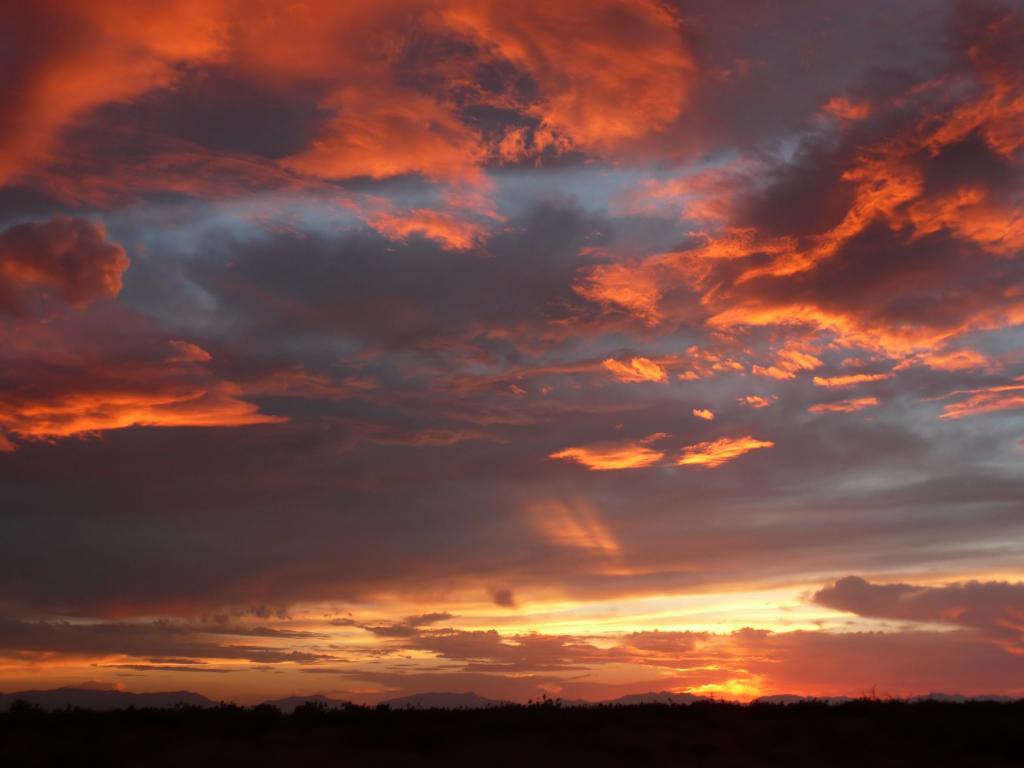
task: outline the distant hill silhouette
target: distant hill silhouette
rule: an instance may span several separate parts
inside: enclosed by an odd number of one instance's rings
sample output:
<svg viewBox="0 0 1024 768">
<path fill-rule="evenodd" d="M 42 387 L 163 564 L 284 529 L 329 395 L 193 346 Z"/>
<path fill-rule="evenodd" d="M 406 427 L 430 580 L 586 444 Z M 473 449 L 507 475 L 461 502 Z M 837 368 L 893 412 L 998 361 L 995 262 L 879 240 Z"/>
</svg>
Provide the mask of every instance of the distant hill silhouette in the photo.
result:
<svg viewBox="0 0 1024 768">
<path fill-rule="evenodd" d="M 506 706 L 512 702 L 484 698 L 472 692 L 459 693 L 429 692 L 400 697 L 388 700 L 381 703 L 395 709 L 476 709 Z"/>
<path fill-rule="evenodd" d="M 76 708 L 102 711 L 135 708 L 165 709 L 177 706 L 214 707 L 217 703 L 197 693 L 186 691 L 139 693 L 110 690 L 66 687 L 52 690 L 32 690 L 0 694 L 0 712 L 6 712 L 15 701 L 21 700 L 46 710 Z M 473 692 L 427 692 L 389 699 L 380 703 L 394 709 L 439 710 L 484 709 L 514 705 L 514 702 L 482 697 Z M 580 700 L 550 700 L 564 708 L 591 707 L 597 706 L 686 705 L 712 701 L 706 697 L 691 694 L 662 691 L 626 695 L 613 699 L 596 702 Z M 264 701 L 263 704 L 275 707 L 285 714 L 292 714 L 297 707 L 307 704 L 319 705 L 331 710 L 352 705 L 348 700 L 331 698 L 320 693 L 306 696 L 294 696 Z M 806 703 L 845 704 L 856 700 L 844 696 L 814 697 L 791 694 L 777 694 L 757 698 L 751 703 L 781 705 Z M 908 698 L 908 702 L 938 702 L 955 703 L 978 702 L 1013 702 L 1013 697 L 994 695 L 969 696 L 935 692 Z"/>
<path fill-rule="evenodd" d="M 977 695 L 971 696 L 933 692 L 904 699 L 909 702 L 938 702 L 955 703 L 978 702 L 999 702 L 1008 703 L 1017 700 L 1013 697 L 994 695 Z M 757 698 L 751 703 L 785 705 L 816 702 L 833 705 L 844 704 L 855 700 L 847 696 L 814 697 L 791 694 L 776 694 Z"/>
<path fill-rule="evenodd" d="M 959 694 L 950 694 L 935 692 L 913 697 L 907 700 L 914 702 L 922 702 L 927 701 L 957 703 L 972 702 L 999 702 L 1006 703 L 1016 701 L 1014 697 L 990 694 L 967 696 Z"/>
<path fill-rule="evenodd" d="M 437 709 L 472 709 L 506 706 L 514 702 L 484 698 L 472 692 L 460 693 L 439 693 L 435 692 L 418 694 L 392 699 L 382 703 L 394 708 Z M 674 693 L 663 691 L 627 695 L 614 699 L 597 702 L 554 699 L 551 703 L 566 707 L 583 707 L 604 705 L 617 706 L 632 706 L 644 704 L 666 704 L 685 705 L 700 701 L 708 701 L 708 698 L 685 693 Z"/>
<path fill-rule="evenodd" d="M 812 702 L 817 702 L 831 704 L 842 704 L 853 700 L 849 697 L 844 696 L 822 697 L 813 697 L 790 694 L 777 694 L 757 698 L 751 703 L 766 704 L 785 705 Z"/>
<path fill-rule="evenodd" d="M 332 698 L 319 694 L 307 696 L 295 696 L 278 699 L 263 701 L 263 705 L 273 706 L 285 713 L 291 714 L 298 707 L 307 704 L 315 704 L 324 706 L 331 709 L 335 708 L 344 707 L 351 703 L 350 701 Z"/>
<path fill-rule="evenodd" d="M 662 691 L 627 695 L 611 700 L 600 702 L 602 704 L 617 706 L 632 706 L 644 704 L 662 704 L 683 705 L 690 704 L 700 701 L 708 701 L 708 698 L 687 693 L 675 693 Z"/>
<path fill-rule="evenodd" d="M 68 687 L 50 690 L 31 690 L 4 694 L 0 694 L 0 711 L 7 711 L 15 701 L 21 700 L 44 709 L 52 709 L 79 708 L 97 710 L 125 709 L 129 707 L 142 708 L 167 708 L 179 705 L 203 707 L 214 706 L 215 702 L 198 694 L 186 691 L 143 693 L 135 693 L 113 690 L 89 689 Z"/>
</svg>

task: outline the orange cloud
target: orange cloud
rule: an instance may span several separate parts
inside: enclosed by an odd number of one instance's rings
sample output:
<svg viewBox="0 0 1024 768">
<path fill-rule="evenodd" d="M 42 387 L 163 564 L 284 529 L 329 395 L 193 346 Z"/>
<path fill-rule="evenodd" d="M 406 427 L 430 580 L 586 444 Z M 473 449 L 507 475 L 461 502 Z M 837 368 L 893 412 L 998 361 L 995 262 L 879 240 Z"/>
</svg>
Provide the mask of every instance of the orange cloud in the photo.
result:
<svg viewBox="0 0 1024 768">
<path fill-rule="evenodd" d="M 389 238 L 403 240 L 414 234 L 436 241 L 446 250 L 465 250 L 478 246 L 487 238 L 488 232 L 487 228 L 480 224 L 445 212 L 426 209 L 413 209 L 403 214 L 384 212 L 373 214 L 368 218 L 368 224 Z"/>
<path fill-rule="evenodd" d="M 680 38 L 679 21 L 663 5 L 649 0 L 610 0 L 531 3 L 527 6 L 469 0 L 450 3 L 441 13 L 446 23 L 456 29 L 464 29 L 497 56 L 527 72 L 536 83 L 541 98 L 519 108 L 541 122 L 533 138 L 536 151 L 560 143 L 590 151 L 607 152 L 626 142 L 666 128 L 680 114 L 696 67 Z"/>
<path fill-rule="evenodd" d="M 337 113 L 309 149 L 283 161 L 287 167 L 311 176 L 340 179 L 364 176 L 378 179 L 405 174 L 418 173 L 437 179 L 460 179 L 466 181 L 480 181 L 479 166 L 486 156 L 481 137 L 463 123 L 446 107 L 430 96 L 392 87 L 369 90 L 346 86 L 321 105 Z"/>
<path fill-rule="evenodd" d="M 754 450 L 773 447 L 775 442 L 758 440 L 749 435 L 738 438 L 722 438 L 714 441 L 698 443 L 684 448 L 681 457 L 677 462 L 678 465 L 702 465 L 714 468 Z"/>
<path fill-rule="evenodd" d="M 613 442 L 592 444 L 588 446 L 575 446 L 550 454 L 549 458 L 575 462 L 593 470 L 604 471 L 643 468 L 655 464 L 664 457 L 664 452 L 648 447 L 650 443 L 666 437 L 663 433 L 655 433 L 642 440 L 633 442 Z"/>
<path fill-rule="evenodd" d="M 688 361 L 691 367 L 687 370 L 678 375 L 678 379 L 692 381 L 714 376 L 720 373 L 741 373 L 746 369 L 742 363 L 723 354 L 694 346 L 687 349 Z"/>
<path fill-rule="evenodd" d="M 816 414 L 832 412 L 848 413 L 879 405 L 879 400 L 874 397 L 864 397 L 862 398 L 854 398 L 825 403 L 816 404 L 808 408 L 808 412 Z"/>
<path fill-rule="evenodd" d="M 698 409 L 694 408 L 692 411 L 693 416 L 701 419 L 710 421 L 715 419 L 715 413 L 708 409 Z"/>
<path fill-rule="evenodd" d="M 767 398 L 755 395 L 737 397 L 737 402 L 751 408 L 758 409 L 768 407 L 772 405 L 777 400 L 777 396 L 771 396 Z"/>
<path fill-rule="evenodd" d="M 684 177 L 667 180 L 648 179 L 641 182 L 633 189 L 628 190 L 618 202 L 627 214 L 666 214 L 674 218 L 702 221 L 709 225 L 718 225 L 727 222 L 739 193 L 749 188 L 758 172 L 767 170 L 760 160 L 747 157 L 740 157 L 728 164 L 688 173 Z"/>
<path fill-rule="evenodd" d="M 919 200 L 907 208 L 906 219 L 915 228 L 914 237 L 918 238 L 942 230 L 947 230 L 964 240 L 974 242 L 990 253 L 1000 256 L 1011 256 L 1024 248 L 1024 219 L 1020 216 L 1016 205 L 1005 206 L 989 201 L 989 191 L 981 186 L 974 185 L 961 187 L 951 194 Z"/>
<path fill-rule="evenodd" d="M 132 427 L 231 427 L 284 422 L 288 419 L 261 413 L 257 405 L 244 399 L 248 391 L 238 384 L 216 378 L 204 365 L 211 357 L 195 344 L 177 341 L 169 343 L 179 353 L 163 362 L 89 361 L 80 358 L 95 351 L 70 352 L 59 348 L 52 350 L 52 359 L 47 359 L 44 352 L 37 353 L 35 361 L 27 364 L 16 359 L 6 363 L 8 374 L 0 394 L 0 432 L 25 440 L 49 441 Z"/>
<path fill-rule="evenodd" d="M 621 555 L 621 545 L 613 533 L 600 518 L 594 509 L 585 503 L 579 502 L 570 504 L 562 501 L 550 501 L 531 506 L 527 513 L 534 526 L 548 541 L 559 546 L 592 551 L 610 556 Z"/>
<path fill-rule="evenodd" d="M 664 317 L 658 306 L 662 293 L 658 277 L 652 270 L 640 265 L 613 263 L 599 265 L 589 270 L 574 283 L 573 289 L 584 298 L 608 309 L 615 308 L 623 310 L 650 326 L 656 326 Z"/>
<path fill-rule="evenodd" d="M 992 367 L 992 361 L 985 355 L 975 350 L 966 348 L 951 350 L 944 352 L 926 352 L 907 362 L 918 362 L 936 370 L 951 371 L 958 371 Z"/>
<path fill-rule="evenodd" d="M 402 69 L 403 58 L 417 37 L 427 40 L 450 38 L 454 31 L 432 8 L 414 0 L 383 0 L 373 3 L 335 3 L 317 0 L 300 4 L 264 4 L 257 7 L 228 1 L 224 9 L 228 16 L 245 13 L 245 23 L 233 26 L 224 54 L 234 70 L 278 84 L 321 82 L 327 93 L 317 106 L 324 117 L 319 121 L 310 145 L 280 160 L 281 166 L 297 173 L 317 178 L 340 179 L 367 177 L 377 179 L 417 173 L 432 179 L 477 184 L 483 180 L 478 167 L 488 158 L 488 148 L 479 132 L 460 118 L 454 92 L 464 80 L 465 67 L 475 66 L 472 58 L 451 64 L 441 59 L 423 63 L 424 73 L 433 81 L 430 87 L 414 84 Z"/>
<path fill-rule="evenodd" d="M 816 386 L 832 388 L 839 388 L 851 386 L 862 383 L 874 382 L 884 380 L 891 378 L 892 374 L 888 373 L 878 373 L 874 374 L 855 374 L 827 377 L 814 376 L 813 382 Z"/>
<path fill-rule="evenodd" d="M 823 364 L 821 360 L 806 350 L 805 345 L 801 342 L 793 340 L 789 342 L 781 349 L 776 352 L 772 365 L 768 366 L 754 365 L 751 370 L 756 375 L 783 380 L 793 379 L 797 372 L 817 369 Z"/>
<path fill-rule="evenodd" d="M 664 367 L 647 358 L 641 357 L 634 357 L 626 363 L 610 358 L 603 361 L 602 366 L 613 374 L 616 379 L 625 382 L 667 382 L 667 373 Z"/>
<path fill-rule="evenodd" d="M 78 116 L 103 103 L 128 100 L 144 92 L 169 85 L 178 77 L 180 64 L 210 61 L 220 53 L 227 20 L 222 14 L 224 5 L 216 0 L 171 0 L 157 4 L 127 4 L 110 0 L 91 0 L 54 3 L 7 4 L 0 14 L 0 24 L 13 33 L 5 40 L 12 61 L 23 65 L 10 71 L 15 81 L 3 82 L 0 110 L 7 118 L 0 122 L 0 184 L 46 160 L 55 143 L 58 132 Z"/>
<path fill-rule="evenodd" d="M 71 391 L 33 400 L 26 397 L 14 398 L 8 395 L 0 396 L 0 425 L 9 433 L 24 439 L 50 440 L 129 427 L 232 427 L 288 421 L 284 418 L 261 414 L 257 406 L 241 399 L 243 392 L 236 384 L 220 382 L 204 386 L 165 383 L 161 386 L 147 386 L 142 382 L 116 385 L 112 383 L 105 388 L 94 387 L 88 391 Z"/>
<path fill-rule="evenodd" d="M 909 246 L 924 237 L 939 234 L 974 245 L 1002 260 L 1024 248 L 1024 220 L 1017 214 L 1017 197 L 978 175 L 947 191 L 932 182 L 934 157 L 959 151 L 955 146 L 973 135 L 980 135 L 1011 174 L 1024 120 L 1024 87 L 1009 51 L 1020 46 L 1020 18 L 1009 15 L 985 27 L 986 32 L 967 49 L 981 96 L 937 109 L 928 83 L 901 96 L 903 107 L 919 108 L 926 117 L 859 147 L 841 174 L 835 193 L 842 205 L 835 224 L 811 233 L 769 234 L 741 221 L 749 206 L 718 207 L 708 230 L 693 234 L 698 243 L 673 254 L 655 254 L 639 262 L 604 265 L 589 269 L 577 282 L 578 293 L 606 307 L 623 311 L 652 326 L 687 317 L 688 306 L 678 306 L 681 287 L 693 290 L 710 313 L 706 323 L 715 328 L 740 329 L 746 326 L 791 326 L 803 324 L 834 334 L 840 344 L 870 348 L 898 358 L 934 350 L 973 330 L 989 330 L 1017 323 L 1024 312 L 1017 292 L 1008 288 L 994 305 L 960 301 L 962 316 L 944 324 L 925 315 L 890 322 L 880 307 L 852 307 L 822 286 L 828 261 L 841 258 L 872 230 Z M 862 119 L 870 115 L 869 104 L 840 97 L 828 101 L 827 111 L 844 119 Z M 685 181 L 650 185 L 649 197 L 679 193 L 684 201 L 692 192 Z M 786 377 L 784 366 L 761 363 L 753 369 L 756 374 Z M 841 263 L 827 268 L 840 274 L 853 273 Z M 947 364 L 968 364 L 950 359 Z"/>
<path fill-rule="evenodd" d="M 948 395 L 969 395 L 965 399 L 959 402 L 946 404 L 940 418 L 957 420 L 964 417 L 1006 410 L 1024 408 L 1024 383 L 1019 384 L 1005 385 L 981 389 L 958 391 Z"/>
<path fill-rule="evenodd" d="M 22 66 L 13 71 L 0 105 L 9 118 L 0 123 L 0 183 L 22 172 L 40 170 L 51 157 L 61 130 L 105 104 L 127 102 L 156 91 L 176 87 L 190 70 L 212 65 L 279 90 L 316 83 L 322 92 L 314 135 L 305 147 L 277 160 L 280 167 L 304 176 L 332 179 L 420 174 L 434 180 L 483 185 L 481 167 L 496 157 L 512 162 L 526 156 L 575 149 L 603 154 L 669 126 L 681 114 L 696 71 L 675 15 L 653 0 L 602 0 L 518 5 L 462 0 L 425 4 L 416 0 L 382 0 L 372 3 L 335 3 L 319 0 L 298 4 L 244 3 L 239 0 L 171 0 L 158 6 L 130 6 L 110 0 L 74 0 L 5 9 L 0 21 L 18 43 L 11 58 Z M 469 107 L 499 108 L 512 124 L 499 127 L 501 139 L 486 134 L 465 113 Z M 502 83 L 480 83 L 472 73 L 495 67 L 513 74 Z"/>
</svg>

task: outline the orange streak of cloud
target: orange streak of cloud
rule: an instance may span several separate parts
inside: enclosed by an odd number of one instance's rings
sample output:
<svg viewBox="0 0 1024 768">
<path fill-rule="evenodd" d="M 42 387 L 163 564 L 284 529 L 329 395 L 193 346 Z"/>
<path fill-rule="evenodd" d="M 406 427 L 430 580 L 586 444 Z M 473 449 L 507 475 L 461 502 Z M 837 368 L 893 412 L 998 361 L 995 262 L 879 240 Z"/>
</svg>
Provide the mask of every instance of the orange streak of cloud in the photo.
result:
<svg viewBox="0 0 1024 768">
<path fill-rule="evenodd" d="M 873 382 L 884 380 L 891 378 L 892 374 L 888 373 L 877 373 L 873 374 L 855 374 L 827 377 L 814 376 L 813 383 L 817 386 L 831 388 L 839 388 L 857 385 L 857 384 Z"/>
<path fill-rule="evenodd" d="M 755 439 L 751 435 L 738 438 L 722 438 L 714 441 L 698 443 L 684 448 L 681 458 L 677 461 L 677 465 L 701 465 L 714 468 L 754 450 L 774 447 L 774 442 Z"/>
<path fill-rule="evenodd" d="M 970 396 L 960 402 L 947 404 L 939 418 L 956 420 L 964 417 L 989 413 L 998 411 L 1024 408 L 1024 383 L 1020 384 L 999 386 L 983 389 L 969 390 L 952 394 L 966 394 Z"/>
<path fill-rule="evenodd" d="M 131 427 L 231 427 L 284 422 L 288 419 L 260 413 L 258 406 L 242 399 L 243 392 L 239 386 L 226 382 L 220 382 L 207 386 L 176 386 L 150 391 L 140 387 L 63 394 L 40 402 L 13 402 L 0 399 L 0 423 L 7 432 L 26 439 L 49 440 Z"/>
<path fill-rule="evenodd" d="M 483 225 L 445 212 L 423 209 L 413 209 L 404 214 L 382 212 L 371 215 L 368 220 L 369 225 L 391 239 L 404 240 L 415 234 L 436 241 L 446 250 L 467 250 L 481 244 L 487 237 L 488 231 Z"/>
<path fill-rule="evenodd" d="M 626 363 L 610 358 L 603 361 L 602 366 L 613 374 L 614 378 L 624 382 L 667 382 L 667 373 L 664 367 L 646 357 L 634 357 Z"/>
<path fill-rule="evenodd" d="M 549 458 L 576 462 L 591 470 L 603 471 L 644 468 L 655 464 L 664 457 L 664 452 L 651 448 L 647 444 L 665 436 L 659 432 L 640 441 L 599 443 L 586 446 L 573 446 L 551 454 Z"/>
<path fill-rule="evenodd" d="M 808 408 L 809 413 L 819 414 L 828 412 L 849 413 L 858 411 L 867 408 L 879 405 L 879 400 L 875 397 L 865 397 L 861 398 L 852 398 L 832 402 L 816 404 Z"/>
</svg>

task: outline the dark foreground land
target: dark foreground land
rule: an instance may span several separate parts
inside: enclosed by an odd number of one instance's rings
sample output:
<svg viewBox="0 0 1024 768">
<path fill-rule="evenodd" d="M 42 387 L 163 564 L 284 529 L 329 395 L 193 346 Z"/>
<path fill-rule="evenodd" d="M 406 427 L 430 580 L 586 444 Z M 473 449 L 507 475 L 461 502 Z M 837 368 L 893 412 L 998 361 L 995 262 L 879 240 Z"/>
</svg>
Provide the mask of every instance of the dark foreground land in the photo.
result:
<svg viewBox="0 0 1024 768">
<path fill-rule="evenodd" d="M 285 766 L 308 765 L 369 766 L 641 766 L 652 765 L 709 766 L 1024 766 L 1024 703 L 909 703 L 857 701 L 837 706 L 815 703 L 745 706 L 703 702 L 686 706 L 648 705 L 621 707 L 562 708 L 550 704 L 477 710 L 394 710 L 353 707 L 331 711 L 306 704 L 288 716 L 271 707 L 241 708 L 232 706 L 101 712 L 69 710 L 48 713 L 21 705 L 0 716 L 0 765 L 219 766 Z"/>
</svg>

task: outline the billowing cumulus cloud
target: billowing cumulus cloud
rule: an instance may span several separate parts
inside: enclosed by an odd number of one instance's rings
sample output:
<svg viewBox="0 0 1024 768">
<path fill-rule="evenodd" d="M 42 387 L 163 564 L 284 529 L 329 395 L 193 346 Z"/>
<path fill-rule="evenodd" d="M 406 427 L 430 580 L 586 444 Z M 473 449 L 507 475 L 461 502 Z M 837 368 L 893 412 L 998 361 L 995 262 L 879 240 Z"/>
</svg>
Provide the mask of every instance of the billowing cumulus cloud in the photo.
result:
<svg viewBox="0 0 1024 768">
<path fill-rule="evenodd" d="M 108 240 L 102 226 L 77 218 L 57 217 L 49 221 L 16 224 L 0 232 L 0 312 L 20 314 L 28 311 L 33 298 L 53 295 L 58 301 L 82 308 L 97 299 L 116 297 L 122 287 L 122 277 L 130 262 L 123 247 Z"/>
</svg>

